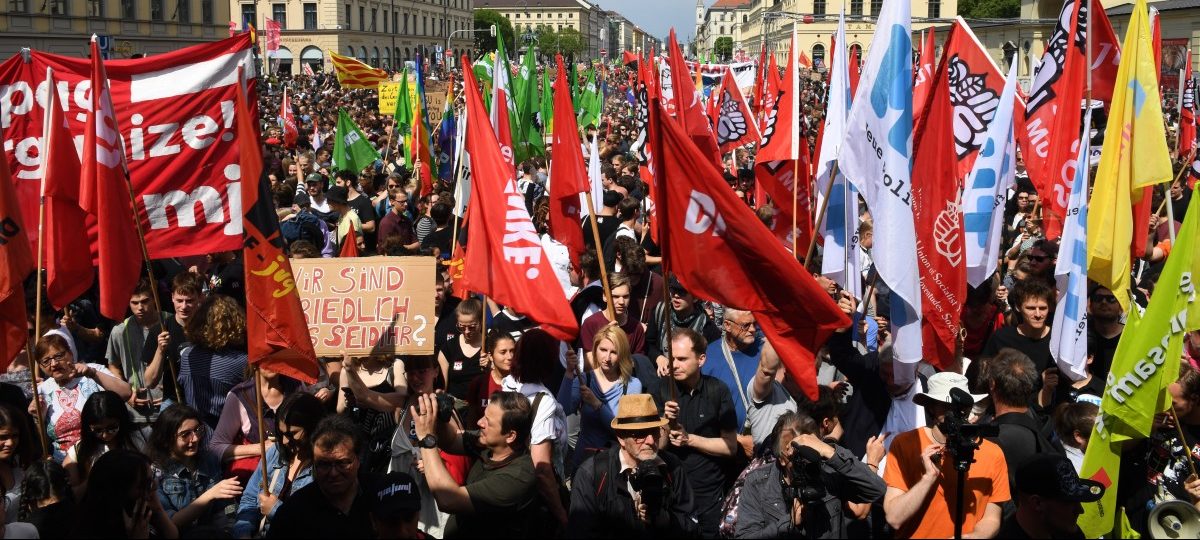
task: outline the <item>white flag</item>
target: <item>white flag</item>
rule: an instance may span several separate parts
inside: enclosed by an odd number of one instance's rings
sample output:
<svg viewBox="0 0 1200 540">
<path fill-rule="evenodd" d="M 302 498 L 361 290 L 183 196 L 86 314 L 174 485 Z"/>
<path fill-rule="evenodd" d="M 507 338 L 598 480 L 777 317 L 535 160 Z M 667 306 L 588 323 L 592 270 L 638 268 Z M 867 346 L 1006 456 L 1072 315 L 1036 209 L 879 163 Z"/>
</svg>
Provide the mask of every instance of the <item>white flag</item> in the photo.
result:
<svg viewBox="0 0 1200 540">
<path fill-rule="evenodd" d="M 829 201 L 819 227 L 819 232 L 824 240 L 821 273 L 837 282 L 840 286 L 858 298 L 863 295 L 857 230 L 858 224 L 858 195 L 852 184 L 848 183 L 844 175 L 839 173 L 829 182 L 833 164 L 837 161 L 845 131 L 845 126 L 851 100 L 850 92 L 843 5 L 833 49 L 831 53 L 829 95 L 824 127 L 823 143 L 818 157 L 816 182 L 819 199 L 827 195 L 820 188 L 827 186 Z"/>
<path fill-rule="evenodd" d="M 1089 168 L 1086 164 L 1090 141 L 1087 135 L 1091 125 L 1091 109 L 1085 113 L 1083 136 L 1080 140 L 1079 163 L 1085 164 L 1077 167 L 1067 206 L 1067 218 L 1064 223 L 1059 253 L 1055 269 L 1056 286 L 1058 291 L 1057 306 L 1051 332 L 1050 350 L 1060 370 L 1072 380 L 1080 380 L 1086 376 L 1087 336 L 1086 296 L 1087 292 L 1086 253 L 1087 199 L 1086 193 Z"/>
<path fill-rule="evenodd" d="M 599 212 L 599 209 L 603 207 L 603 183 L 601 175 L 601 166 L 599 157 L 598 142 L 599 133 L 597 133 L 589 144 L 588 151 L 588 174 L 594 208 Z M 585 217 L 589 215 L 587 201 L 586 202 L 587 193 L 580 193 L 581 215 Z"/>
<path fill-rule="evenodd" d="M 998 106 L 972 170 L 965 181 L 965 189 L 962 196 L 963 206 L 963 224 L 968 283 L 973 287 L 977 287 L 991 277 L 996 269 L 1000 255 L 1001 229 L 1004 223 L 1003 206 L 1008 189 L 1015 184 L 1015 147 L 1013 117 L 1018 63 L 1014 62 L 1010 69 Z"/>
<path fill-rule="evenodd" d="M 464 151 L 467 116 L 465 109 L 458 117 L 456 122 L 457 128 L 455 138 L 455 160 L 457 176 L 454 194 L 455 205 L 452 212 L 460 218 L 465 217 L 466 208 L 471 194 L 471 181 L 469 161 L 469 156 Z"/>
<path fill-rule="evenodd" d="M 875 242 L 872 257 L 880 277 L 891 289 L 889 318 L 893 328 L 895 359 L 911 364 L 922 359 L 921 299 L 910 181 L 913 149 L 911 8 L 909 0 L 885 0 L 858 88 L 851 107 L 839 158 L 840 169 L 864 197 L 874 220 Z"/>
</svg>

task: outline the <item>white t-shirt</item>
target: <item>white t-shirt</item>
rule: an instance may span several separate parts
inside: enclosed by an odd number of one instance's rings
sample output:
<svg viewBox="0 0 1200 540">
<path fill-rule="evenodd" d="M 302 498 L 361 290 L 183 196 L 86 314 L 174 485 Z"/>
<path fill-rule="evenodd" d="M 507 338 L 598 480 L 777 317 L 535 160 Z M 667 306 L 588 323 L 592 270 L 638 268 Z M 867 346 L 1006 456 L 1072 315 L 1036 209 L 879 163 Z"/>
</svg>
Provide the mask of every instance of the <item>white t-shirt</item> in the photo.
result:
<svg viewBox="0 0 1200 540">
<path fill-rule="evenodd" d="M 508 375 L 501 381 L 501 386 L 504 391 L 514 391 L 522 393 L 529 399 L 531 406 L 539 393 L 544 394 L 534 415 L 531 431 L 530 446 L 550 440 L 555 448 L 553 460 L 556 472 L 560 473 L 560 478 L 564 478 L 563 460 L 567 452 L 567 425 L 565 412 L 552 393 L 543 385 L 536 383 L 522 383 L 515 381 L 512 375 Z"/>
</svg>

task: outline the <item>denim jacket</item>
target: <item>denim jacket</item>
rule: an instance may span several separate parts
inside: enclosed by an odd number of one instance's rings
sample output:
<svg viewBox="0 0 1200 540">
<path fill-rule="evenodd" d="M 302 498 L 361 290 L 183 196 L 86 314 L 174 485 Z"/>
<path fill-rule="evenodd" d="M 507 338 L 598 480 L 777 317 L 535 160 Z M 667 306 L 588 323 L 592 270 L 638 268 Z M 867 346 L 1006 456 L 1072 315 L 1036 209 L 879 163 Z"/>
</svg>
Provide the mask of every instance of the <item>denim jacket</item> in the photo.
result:
<svg viewBox="0 0 1200 540">
<path fill-rule="evenodd" d="M 220 457 L 202 449 L 198 459 L 198 470 L 189 471 L 180 463 L 173 460 L 154 468 L 158 483 L 158 493 L 160 501 L 166 513 L 170 516 L 185 508 L 205 492 L 223 479 Z M 208 510 L 198 521 L 198 525 L 222 525 L 220 518 L 224 518 L 224 509 L 229 501 L 214 501 Z"/>
<path fill-rule="evenodd" d="M 232 534 L 234 538 L 257 536 L 265 537 L 271 520 L 282 505 L 282 500 L 274 506 L 267 517 L 267 522 L 260 534 L 255 534 L 262 518 L 258 497 L 261 491 L 262 471 L 261 466 L 255 468 L 253 473 L 243 491 L 238 508 Z M 267 476 L 270 480 L 270 492 L 278 496 L 283 489 L 286 480 L 289 464 L 283 461 L 278 450 L 278 446 L 274 445 L 267 450 L 266 461 Z M 301 469 L 292 483 L 288 493 L 284 493 L 281 499 L 312 483 L 312 467 L 308 466 Z"/>
</svg>

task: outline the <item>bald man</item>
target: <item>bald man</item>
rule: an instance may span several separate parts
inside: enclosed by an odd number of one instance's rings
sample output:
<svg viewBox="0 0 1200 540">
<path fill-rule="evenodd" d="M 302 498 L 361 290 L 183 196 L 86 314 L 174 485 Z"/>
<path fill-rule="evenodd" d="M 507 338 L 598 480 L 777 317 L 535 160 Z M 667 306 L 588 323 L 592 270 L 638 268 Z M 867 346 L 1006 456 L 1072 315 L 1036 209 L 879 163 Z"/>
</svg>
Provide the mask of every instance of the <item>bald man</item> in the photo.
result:
<svg viewBox="0 0 1200 540">
<path fill-rule="evenodd" d="M 780 358 L 768 341 L 763 345 L 761 357 L 755 373 L 746 390 L 750 403 L 747 413 L 747 421 L 755 448 L 761 444 L 771 433 L 779 417 L 788 412 L 796 412 L 798 406 L 781 383 L 783 376 L 783 369 Z"/>
<path fill-rule="evenodd" d="M 747 387 L 757 369 L 765 340 L 758 328 L 753 314 L 747 311 L 726 307 L 724 311 L 722 339 L 710 343 L 706 351 L 707 360 L 700 370 L 702 374 L 712 376 L 724 383 L 729 389 L 733 399 L 739 434 L 745 425 L 747 410 L 751 407 Z"/>
</svg>

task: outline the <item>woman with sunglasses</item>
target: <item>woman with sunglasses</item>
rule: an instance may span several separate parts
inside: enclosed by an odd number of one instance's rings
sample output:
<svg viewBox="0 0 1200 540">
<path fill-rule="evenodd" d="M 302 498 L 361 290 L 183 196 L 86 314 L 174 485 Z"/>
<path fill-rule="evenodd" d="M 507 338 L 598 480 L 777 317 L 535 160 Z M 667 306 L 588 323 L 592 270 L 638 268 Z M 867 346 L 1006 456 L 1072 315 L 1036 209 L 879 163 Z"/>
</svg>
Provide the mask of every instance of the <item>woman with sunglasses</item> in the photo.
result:
<svg viewBox="0 0 1200 540">
<path fill-rule="evenodd" d="M 287 396 L 279 407 L 276 425 L 279 443 L 268 448 L 264 459 L 270 494 L 262 491 L 262 466 L 257 464 L 241 496 L 232 533 L 235 538 L 263 537 L 281 503 L 286 501 L 289 496 L 312 482 L 312 447 L 309 438 L 327 412 L 322 402 L 311 394 L 297 392 Z"/>
<path fill-rule="evenodd" d="M 155 475 L 158 480 L 158 497 L 162 506 L 180 532 L 197 529 L 196 535 L 205 536 L 199 530 L 213 533 L 206 536 L 215 536 L 218 531 L 227 532 L 229 524 L 224 510 L 242 494 L 242 487 L 236 478 L 221 479 L 221 457 L 209 451 L 206 442 L 207 430 L 198 411 L 187 405 L 176 404 L 161 412 L 153 427 L 148 446 L 149 453 L 155 464 Z"/>
<path fill-rule="evenodd" d="M 454 337 L 444 342 L 438 355 L 438 360 L 447 393 L 460 400 L 466 400 L 469 384 L 483 372 L 481 361 L 481 352 L 483 344 L 482 320 L 484 316 L 482 303 L 478 299 L 468 298 L 460 303 L 454 310 L 457 331 Z"/>
<path fill-rule="evenodd" d="M 38 386 L 42 416 L 51 447 L 53 460 L 61 463 L 69 449 L 80 441 L 83 426 L 81 420 L 82 406 L 92 394 L 105 390 L 112 391 L 123 401 L 128 401 L 132 394 L 130 385 L 112 374 L 106 367 L 99 364 L 76 363 L 68 344 L 62 336 L 51 334 L 40 338 L 34 346 L 34 356 L 46 377 Z M 36 414 L 34 405 L 30 404 L 30 414 Z"/>
<path fill-rule="evenodd" d="M 126 405 L 114 392 L 102 391 L 91 395 L 84 404 L 81 416 L 82 431 L 80 441 L 69 449 L 63 462 L 63 466 L 67 472 L 72 487 L 76 496 L 81 496 L 86 490 L 87 481 L 92 467 L 96 460 L 105 453 L 118 447 L 140 452 L 144 450 L 146 444 L 145 435 L 136 428 Z"/>
</svg>

